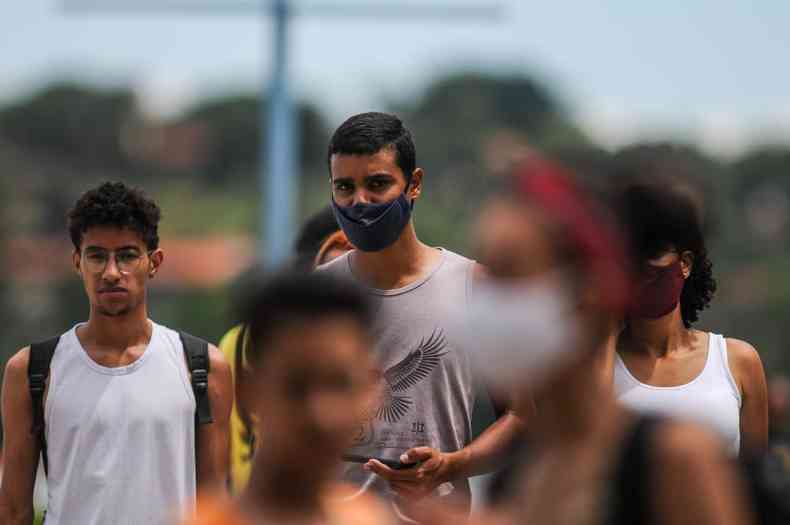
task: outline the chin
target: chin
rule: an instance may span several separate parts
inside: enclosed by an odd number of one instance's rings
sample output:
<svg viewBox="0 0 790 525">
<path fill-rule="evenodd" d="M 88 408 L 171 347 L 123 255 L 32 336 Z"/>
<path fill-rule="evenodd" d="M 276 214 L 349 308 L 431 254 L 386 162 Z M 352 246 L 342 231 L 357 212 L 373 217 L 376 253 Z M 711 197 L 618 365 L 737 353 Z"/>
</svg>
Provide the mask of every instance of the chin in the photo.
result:
<svg viewBox="0 0 790 525">
<path fill-rule="evenodd" d="M 130 313 L 132 309 L 127 306 L 118 308 L 114 308 L 100 307 L 97 311 L 102 315 L 108 317 L 121 317 L 126 315 Z"/>
</svg>

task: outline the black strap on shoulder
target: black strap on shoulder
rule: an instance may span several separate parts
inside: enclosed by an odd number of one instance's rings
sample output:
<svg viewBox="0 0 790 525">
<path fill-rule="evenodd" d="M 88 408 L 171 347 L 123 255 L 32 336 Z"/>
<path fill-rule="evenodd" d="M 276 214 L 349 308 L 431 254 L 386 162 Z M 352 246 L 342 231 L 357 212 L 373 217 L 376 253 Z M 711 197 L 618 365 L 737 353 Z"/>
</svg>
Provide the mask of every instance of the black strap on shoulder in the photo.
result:
<svg viewBox="0 0 790 525">
<path fill-rule="evenodd" d="M 191 382 L 196 401 L 196 406 L 195 421 L 197 425 L 209 424 L 213 422 L 210 403 L 208 387 L 208 377 L 210 369 L 210 364 L 208 352 L 208 342 L 184 332 L 179 332 L 191 378 Z"/>
<path fill-rule="evenodd" d="M 48 473 L 48 464 L 43 401 L 46 382 L 49 375 L 51 362 L 60 338 L 56 337 L 30 345 L 30 351 L 28 367 L 28 376 L 29 390 L 32 402 L 32 409 L 33 421 L 30 433 L 38 439 L 42 456 L 45 473 Z"/>
</svg>

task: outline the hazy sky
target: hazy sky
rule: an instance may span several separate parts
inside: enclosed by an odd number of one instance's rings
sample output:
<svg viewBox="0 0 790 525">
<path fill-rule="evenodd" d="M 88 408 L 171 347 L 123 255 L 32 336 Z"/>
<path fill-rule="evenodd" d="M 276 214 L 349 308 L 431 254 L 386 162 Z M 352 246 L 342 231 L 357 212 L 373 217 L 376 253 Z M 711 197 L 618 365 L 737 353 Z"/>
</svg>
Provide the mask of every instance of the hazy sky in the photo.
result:
<svg viewBox="0 0 790 525">
<path fill-rule="evenodd" d="M 628 0 L 539 2 L 528 0 L 501 0 L 505 16 L 497 23 L 370 19 L 300 17 L 291 27 L 291 76 L 296 93 L 317 102 L 333 124 L 352 112 L 380 107 L 387 100 L 414 96 L 439 74 L 467 67 L 495 71 L 519 71 L 536 75 L 556 89 L 581 125 L 605 144 L 614 145 L 638 138 L 669 133 L 698 142 L 712 150 L 732 154 L 753 140 L 790 140 L 790 3 L 786 0 L 669 0 L 654 2 Z M 269 76 L 270 23 L 257 14 L 214 16 L 93 14 L 65 14 L 59 0 L 5 0 L 0 10 L 0 101 L 14 100 L 53 79 L 70 78 L 110 84 L 131 82 L 150 111 L 175 113 L 197 98 L 228 89 L 250 89 L 263 84 Z M 348 0 L 370 4 L 389 3 L 382 0 Z M 475 2 L 439 0 L 445 4 L 466 4 Z"/>
</svg>

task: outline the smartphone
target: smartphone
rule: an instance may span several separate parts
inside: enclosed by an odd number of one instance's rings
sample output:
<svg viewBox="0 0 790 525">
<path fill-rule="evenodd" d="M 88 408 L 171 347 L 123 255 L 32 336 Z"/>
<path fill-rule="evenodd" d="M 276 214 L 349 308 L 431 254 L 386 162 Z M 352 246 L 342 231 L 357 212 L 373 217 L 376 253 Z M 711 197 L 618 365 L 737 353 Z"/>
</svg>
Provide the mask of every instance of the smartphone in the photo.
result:
<svg viewBox="0 0 790 525">
<path fill-rule="evenodd" d="M 402 463 L 398 460 L 393 460 L 380 458 L 360 456 L 358 455 L 344 454 L 341 459 L 346 462 L 363 463 L 361 464 L 367 463 L 370 459 L 374 459 L 394 470 L 398 470 L 411 468 L 417 465 L 417 463 L 410 463 L 408 464 Z"/>
</svg>

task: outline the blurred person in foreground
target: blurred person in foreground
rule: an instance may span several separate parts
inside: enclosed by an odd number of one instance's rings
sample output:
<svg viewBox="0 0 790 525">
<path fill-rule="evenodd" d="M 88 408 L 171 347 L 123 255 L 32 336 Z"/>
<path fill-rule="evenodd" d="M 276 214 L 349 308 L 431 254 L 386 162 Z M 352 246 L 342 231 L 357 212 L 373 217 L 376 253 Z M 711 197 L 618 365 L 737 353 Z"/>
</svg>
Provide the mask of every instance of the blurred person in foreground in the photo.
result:
<svg viewBox="0 0 790 525">
<path fill-rule="evenodd" d="M 417 166 L 415 146 L 410 132 L 395 115 L 372 112 L 352 116 L 337 129 L 330 140 L 327 157 L 331 188 L 331 203 L 340 226 L 355 249 L 318 269 L 360 283 L 378 307 L 373 331 L 378 365 L 377 380 L 383 395 L 362 420 L 351 452 L 361 463 L 348 463 L 345 478 L 360 486 L 360 495 L 371 490 L 388 499 L 401 519 L 408 520 L 406 507 L 429 496 L 437 498 L 468 512 L 470 504 L 469 477 L 487 471 L 522 425 L 519 418 L 509 410 L 473 441 L 471 424 L 477 382 L 468 355 L 451 342 L 454 338 L 451 319 L 466 308 L 481 267 L 473 261 L 445 249 L 428 246 L 418 239 L 411 213 L 422 192 L 426 173 Z M 379 460 L 388 460 L 403 468 L 394 468 Z"/>
<path fill-rule="evenodd" d="M 623 408 L 615 401 L 607 374 L 603 374 L 604 346 L 612 322 L 620 317 L 628 301 L 630 284 L 625 253 L 604 211 L 586 194 L 581 192 L 563 168 L 545 159 L 533 157 L 517 169 L 500 196 L 492 199 L 484 208 L 479 220 L 478 249 L 491 277 L 477 292 L 468 316 L 458 322 L 468 328 L 462 339 L 474 354 L 481 372 L 515 398 L 515 406 L 537 403 L 521 452 L 514 453 L 498 483 L 494 508 L 475 518 L 484 523 L 584 524 L 747 524 L 751 522 L 733 466 L 717 439 L 702 428 L 661 418 L 642 417 Z M 433 513 L 433 523 L 447 523 L 450 518 Z"/>
<path fill-rule="evenodd" d="M 75 273 L 81 277 L 89 303 L 89 321 L 80 323 L 53 342 L 53 355 L 43 393 L 43 428 L 38 431 L 28 369 L 34 365 L 30 346 L 19 351 L 7 363 L 2 395 L 5 448 L 5 473 L 0 491 L 0 523 L 7 525 L 33 523 L 32 497 L 39 454 L 43 453 L 49 495 L 46 519 L 47 525 L 164 524 L 194 509 L 196 488 L 224 488 L 227 475 L 227 423 L 233 395 L 230 368 L 216 348 L 208 344 L 206 386 L 213 423 L 196 426 L 197 404 L 185 353 L 188 336 L 156 323 L 148 317 L 147 286 L 162 266 L 165 256 L 159 245 L 158 228 L 160 208 L 140 191 L 118 183 L 107 182 L 84 193 L 69 213 L 68 228 L 74 246 L 72 261 Z"/>
<path fill-rule="evenodd" d="M 664 414 L 707 425 L 719 434 L 732 454 L 737 456 L 740 451 L 759 452 L 766 448 L 768 439 L 768 409 L 765 373 L 758 352 L 746 342 L 693 328 L 700 311 L 708 307 L 716 289 L 711 262 L 706 247 L 699 207 L 687 193 L 658 173 L 648 181 L 625 182 L 615 200 L 619 218 L 634 255 L 637 280 L 635 293 L 625 312 L 624 325 L 614 345 L 614 389 L 619 400 L 633 410 Z M 625 172 L 615 164 L 617 172 Z"/>
<path fill-rule="evenodd" d="M 327 206 L 313 215 L 302 225 L 295 242 L 293 264 L 302 271 L 312 271 L 316 266 L 326 263 L 352 248 L 338 226 L 331 208 Z M 244 488 L 250 475 L 252 447 L 252 435 L 246 432 L 234 403 L 230 421 L 230 484 L 231 492 L 238 493 Z M 243 352 L 242 347 L 247 344 L 247 332 L 243 324 L 238 324 L 229 330 L 220 340 L 219 349 L 230 364 L 235 378 L 235 370 L 240 367 L 239 359 Z M 245 289 L 251 276 L 243 276 L 240 288 Z M 250 273 L 254 275 L 257 271 L 253 269 Z"/>
<path fill-rule="evenodd" d="M 367 297 L 352 284 L 324 274 L 287 273 L 272 277 L 252 293 L 244 320 L 251 337 L 236 381 L 237 403 L 243 421 L 257 437 L 249 482 L 236 501 L 201 499 L 201 512 L 194 525 L 313 524 L 381 524 L 389 522 L 389 514 L 379 502 L 369 496 L 344 501 L 353 490 L 336 481 L 341 456 L 353 439 L 360 415 L 367 409 L 376 392 L 370 371 L 373 367 L 369 329 L 373 315 Z"/>
</svg>

